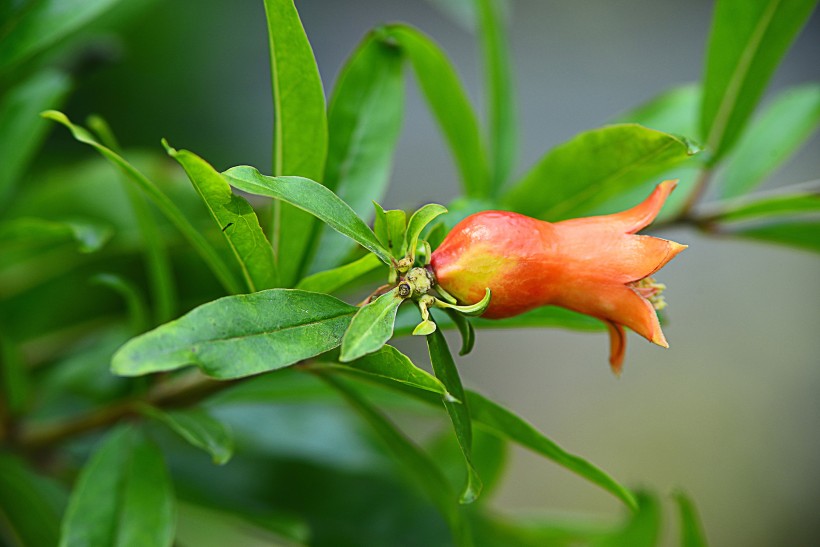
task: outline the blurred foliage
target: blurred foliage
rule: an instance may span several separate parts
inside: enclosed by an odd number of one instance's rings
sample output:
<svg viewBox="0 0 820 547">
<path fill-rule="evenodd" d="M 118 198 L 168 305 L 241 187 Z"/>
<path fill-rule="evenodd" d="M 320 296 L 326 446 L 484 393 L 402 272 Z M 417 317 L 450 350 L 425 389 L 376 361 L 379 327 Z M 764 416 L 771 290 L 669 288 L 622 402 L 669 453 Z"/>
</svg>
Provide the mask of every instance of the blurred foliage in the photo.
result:
<svg viewBox="0 0 820 547">
<path fill-rule="evenodd" d="M 432 374 L 386 342 L 411 333 L 419 319 L 399 286 L 376 289 L 368 306 L 351 305 L 387 277 L 394 286 L 414 263 L 423 266 L 450 226 L 477 209 L 506 208 L 550 220 L 619 210 L 635 203 L 661 178 L 682 178 L 680 189 L 660 218 L 715 234 L 752 238 L 820 252 L 820 192 L 816 185 L 759 196 L 751 192 L 808 140 L 820 123 L 820 95 L 817 82 L 786 90 L 755 116 L 769 79 L 815 6 L 814 0 L 772 2 L 716 1 L 702 82 L 670 90 L 599 128 L 593 128 L 548 151 L 519 179 L 513 178 L 518 147 L 517 113 L 504 14 L 514 3 L 480 0 L 439 3 L 477 35 L 484 67 L 487 113 L 476 112 L 447 53 L 424 32 L 400 23 L 373 29 L 351 54 L 325 103 L 322 79 L 293 0 L 266 0 L 274 114 L 271 177 L 245 165 L 222 171 L 188 150 L 123 150 L 101 117 L 77 125 L 58 111 L 102 63 L 117 63 L 116 35 L 138 22 L 149 31 L 153 22 L 141 19 L 146 3 L 111 0 L 11 0 L 0 7 L 0 544 L 25 546 L 242 544 L 339 546 L 380 545 L 656 545 L 662 528 L 660 499 L 653 493 L 632 491 L 596 465 L 562 448 L 519 415 L 478 393 L 464 389 L 442 329 L 459 329 L 466 354 L 482 328 L 557 327 L 586 331 L 602 328 L 595 319 L 562 309 L 543 308 L 499 322 L 471 317 L 452 302 L 425 322 Z M 464 193 L 448 207 L 427 205 L 412 215 L 375 206 L 387 188 L 404 115 L 404 77 L 411 69 L 449 149 Z M 509 445 L 516 443 L 589 481 L 624 503 L 624 515 L 607 520 L 508 516 L 488 501 L 504 476 Z M 707 544 L 693 500 L 677 492 L 682 546 Z M 43 147 L 51 122 L 37 115 L 45 113 L 99 155 Z M 185 69 L 170 56 L 166 68 L 177 83 Z M 707 189 L 714 189 L 721 200 L 700 208 Z"/>
</svg>

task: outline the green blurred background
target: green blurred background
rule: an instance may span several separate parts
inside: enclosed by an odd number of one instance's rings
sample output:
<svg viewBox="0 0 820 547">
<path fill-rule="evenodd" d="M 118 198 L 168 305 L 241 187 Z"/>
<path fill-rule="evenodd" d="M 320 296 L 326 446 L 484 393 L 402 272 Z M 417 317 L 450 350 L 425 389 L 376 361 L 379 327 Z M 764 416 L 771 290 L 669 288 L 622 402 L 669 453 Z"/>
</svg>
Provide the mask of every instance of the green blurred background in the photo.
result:
<svg viewBox="0 0 820 547">
<path fill-rule="evenodd" d="M 624 374 L 619 380 L 608 372 L 606 335 L 543 330 L 480 332 L 475 352 L 460 362 L 464 382 L 516 410 L 565 447 L 590 459 L 625 483 L 667 493 L 680 485 L 695 498 L 712 545 L 820 545 L 820 438 L 816 429 L 820 419 L 820 261 L 815 255 L 757 243 L 706 238 L 690 230 L 678 229 L 655 232 L 691 247 L 663 271 L 661 281 L 669 285 L 667 337 L 672 349 L 664 351 L 631 334 Z M 267 172 L 271 155 L 271 108 L 265 22 L 261 1 L 131 0 L 106 15 L 96 27 L 121 29 L 94 35 L 92 52 L 76 58 L 79 85 L 65 109 L 74 120 L 96 112 L 108 120 L 126 147 L 160 149 L 159 138 L 198 153 L 219 168 L 249 163 Z M 671 87 L 699 79 L 712 6 L 706 1 L 683 2 L 639 0 L 570 2 L 519 0 L 510 2 L 510 28 L 521 123 L 520 173 L 551 147 Z M 343 61 L 368 29 L 381 23 L 405 20 L 433 36 L 452 57 L 473 99 L 480 104 L 481 75 L 472 34 L 423 0 L 302 0 L 297 3 L 328 92 Z M 406 118 L 386 207 L 411 209 L 426 201 L 449 202 L 458 192 L 456 172 L 435 126 L 412 81 L 409 85 Z M 599 489 L 530 454 L 518 450 L 495 503 L 515 512 L 576 512 L 608 515 L 620 511 L 619 503 Z M 770 92 L 820 77 L 820 18 L 815 14 L 774 77 Z M 768 187 L 818 179 L 820 141 L 816 136 L 792 162 L 772 177 Z M 63 131 L 54 131 L 46 145 L 49 155 L 90 157 Z M 399 346 L 423 363 L 425 350 L 410 340 Z M 675 544 L 675 519 L 668 513 L 664 544 Z"/>
</svg>

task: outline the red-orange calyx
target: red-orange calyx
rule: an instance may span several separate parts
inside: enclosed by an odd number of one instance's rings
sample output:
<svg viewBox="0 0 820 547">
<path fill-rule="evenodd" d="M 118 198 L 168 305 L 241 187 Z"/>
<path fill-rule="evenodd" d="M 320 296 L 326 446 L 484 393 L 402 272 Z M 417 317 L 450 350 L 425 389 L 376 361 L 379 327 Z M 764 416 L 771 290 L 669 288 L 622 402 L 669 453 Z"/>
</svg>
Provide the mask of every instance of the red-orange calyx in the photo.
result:
<svg viewBox="0 0 820 547">
<path fill-rule="evenodd" d="M 636 233 L 654 220 L 677 181 L 664 181 L 639 205 L 616 214 L 581 218 L 552 223 L 505 211 L 486 211 L 469 216 L 455 226 L 431 257 L 431 265 L 438 284 L 462 303 L 472 303 L 481 299 L 488 287 L 492 292 L 492 300 L 483 316 L 489 318 L 511 317 L 541 306 L 557 305 L 598 318 L 606 324 L 610 333 L 610 363 L 614 372 L 620 373 L 625 353 L 625 326 L 658 345 L 668 347 L 656 313 L 666 305 L 661 293 L 665 287 L 651 277 L 687 246 L 666 240 Z"/>
</svg>

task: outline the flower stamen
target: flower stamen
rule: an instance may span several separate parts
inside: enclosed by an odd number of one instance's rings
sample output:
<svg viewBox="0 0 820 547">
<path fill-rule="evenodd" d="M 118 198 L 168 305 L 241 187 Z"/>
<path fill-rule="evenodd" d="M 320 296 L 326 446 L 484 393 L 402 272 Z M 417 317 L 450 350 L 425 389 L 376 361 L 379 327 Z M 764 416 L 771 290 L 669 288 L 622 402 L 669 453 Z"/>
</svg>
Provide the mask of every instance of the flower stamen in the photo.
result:
<svg viewBox="0 0 820 547">
<path fill-rule="evenodd" d="M 668 305 L 662 293 L 667 288 L 665 284 L 659 283 L 652 277 L 647 277 L 629 284 L 640 295 L 648 300 L 657 312 L 663 309 Z"/>
</svg>

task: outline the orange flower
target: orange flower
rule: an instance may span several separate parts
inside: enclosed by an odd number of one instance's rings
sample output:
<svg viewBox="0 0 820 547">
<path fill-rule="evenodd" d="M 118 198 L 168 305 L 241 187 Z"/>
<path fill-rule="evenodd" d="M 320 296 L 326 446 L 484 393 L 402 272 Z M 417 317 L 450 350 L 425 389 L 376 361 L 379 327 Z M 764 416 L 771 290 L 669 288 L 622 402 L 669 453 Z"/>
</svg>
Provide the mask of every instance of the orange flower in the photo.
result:
<svg viewBox="0 0 820 547">
<path fill-rule="evenodd" d="M 663 181 L 642 204 L 620 213 L 549 223 L 512 212 L 486 211 L 469 216 L 456 225 L 432 255 L 431 266 L 439 285 L 462 303 L 476 302 L 484 296 L 486 286 L 493 290 L 490 304 L 483 316 L 489 318 L 504 318 L 514 316 L 540 306 L 557 305 L 598 318 L 607 325 L 610 335 L 610 365 L 617 375 L 621 370 L 626 346 L 625 325 L 658 346 L 668 347 L 655 311 L 665 306 L 661 292 L 666 287 L 655 282 L 652 276 L 687 246 L 675 242 L 636 233 L 654 220 L 677 181 Z"/>
</svg>

